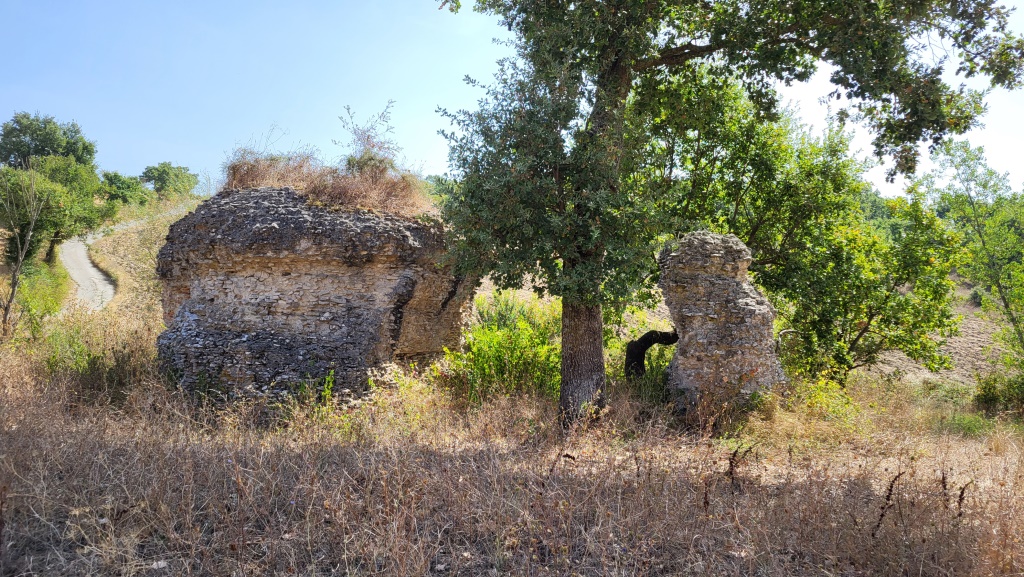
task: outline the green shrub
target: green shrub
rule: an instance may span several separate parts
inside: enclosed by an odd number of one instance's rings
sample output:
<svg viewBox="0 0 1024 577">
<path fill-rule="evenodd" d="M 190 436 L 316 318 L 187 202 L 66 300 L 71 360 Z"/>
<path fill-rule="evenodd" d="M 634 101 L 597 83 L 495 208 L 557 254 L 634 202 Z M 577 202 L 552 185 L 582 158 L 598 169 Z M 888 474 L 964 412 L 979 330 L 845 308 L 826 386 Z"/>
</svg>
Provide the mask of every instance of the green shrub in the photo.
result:
<svg viewBox="0 0 1024 577">
<path fill-rule="evenodd" d="M 104 315 L 72 313 L 48 323 L 44 344 L 47 370 L 53 378 L 66 380 L 84 400 L 121 402 L 132 388 L 158 379 L 154 345 L 155 334 L 153 327 L 145 326 L 137 321 L 114 314 Z"/>
<path fill-rule="evenodd" d="M 946 417 L 942 418 L 939 422 L 939 431 L 961 435 L 967 437 L 978 437 L 983 435 L 992 429 L 994 424 L 991 420 L 982 415 L 975 413 L 953 413 Z"/>
<path fill-rule="evenodd" d="M 604 307 L 604 342 L 606 357 L 606 373 L 611 395 L 624 393 L 633 399 L 645 403 L 662 404 L 669 400 L 667 385 L 667 368 L 676 349 L 676 345 L 654 345 L 647 351 L 645 361 L 646 373 L 638 378 L 628 378 L 624 375 L 626 348 L 631 341 L 638 339 L 650 330 L 671 331 L 673 327 L 671 322 L 656 315 L 652 308 L 642 304 L 626 306 L 620 309 Z"/>
<path fill-rule="evenodd" d="M 927 379 L 922 382 L 921 389 L 921 393 L 926 397 L 942 403 L 958 407 L 968 407 L 975 393 L 974 387 L 965 384 L 943 380 L 931 379 Z"/>
<path fill-rule="evenodd" d="M 971 290 L 967 298 L 967 302 L 973 306 L 978 308 L 982 307 L 986 299 L 986 292 L 983 288 L 975 286 Z"/>
<path fill-rule="evenodd" d="M 646 356 L 646 373 L 638 378 L 626 378 L 622 373 L 624 361 L 624 342 L 622 347 L 623 353 L 613 360 L 612 366 L 615 376 L 621 379 L 622 386 L 619 390 L 625 390 L 632 398 L 643 403 L 663 404 L 669 400 L 669 396 L 667 386 L 668 366 L 676 349 L 676 346 L 657 345 L 650 348 Z"/>
<path fill-rule="evenodd" d="M 481 296 L 476 299 L 476 320 L 465 335 L 466 342 L 463 352 L 447 351 L 443 362 L 435 365 L 431 371 L 432 380 L 451 391 L 453 395 L 472 403 L 478 403 L 496 395 L 506 395 L 522 392 L 558 399 L 560 383 L 560 302 L 543 302 L 535 297 L 519 300 L 510 292 L 495 292 L 491 298 Z"/>
<path fill-rule="evenodd" d="M 1024 374 L 992 374 L 980 378 L 974 400 L 979 409 L 989 412 L 1011 411 L 1019 414 L 1024 412 Z"/>
<path fill-rule="evenodd" d="M 798 381 L 795 385 L 791 398 L 791 402 L 804 405 L 812 413 L 826 420 L 844 423 L 849 423 L 858 412 L 858 407 L 854 403 L 843 385 L 835 380 L 824 376 L 819 376 L 818 378 Z"/>
<path fill-rule="evenodd" d="M 41 335 L 43 319 L 59 312 L 68 295 L 71 288 L 71 280 L 66 270 L 59 264 L 48 265 L 42 262 L 32 264 L 27 268 L 22 278 L 17 300 L 19 308 L 24 314 L 24 318 L 31 333 L 35 338 Z"/>
</svg>

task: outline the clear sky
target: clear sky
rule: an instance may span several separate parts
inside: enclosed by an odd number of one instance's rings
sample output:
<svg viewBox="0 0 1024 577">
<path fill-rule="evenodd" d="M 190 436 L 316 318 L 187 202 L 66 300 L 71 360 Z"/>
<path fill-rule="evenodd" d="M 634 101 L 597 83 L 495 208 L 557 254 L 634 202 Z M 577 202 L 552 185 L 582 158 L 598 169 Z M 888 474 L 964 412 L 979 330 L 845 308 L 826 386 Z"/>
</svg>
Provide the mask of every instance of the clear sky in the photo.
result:
<svg viewBox="0 0 1024 577">
<path fill-rule="evenodd" d="M 5 23 L 0 42 L 7 57 L 0 81 L 0 121 L 19 111 L 37 112 L 79 122 L 86 136 L 97 143 L 100 168 L 136 175 L 145 167 L 165 160 L 217 178 L 227 154 L 241 144 L 283 151 L 311 145 L 333 160 L 345 151 L 331 141 L 348 139 L 339 118 L 348 104 L 361 122 L 394 100 L 392 123 L 407 164 L 425 174 L 444 173 L 447 161 L 446 143 L 436 132 L 448 125 L 435 109 L 473 108 L 480 92 L 461 82 L 466 74 L 487 82 L 496 69 L 495 60 L 511 51 L 491 39 L 508 35 L 495 19 L 464 10 L 458 16 L 437 8 L 436 0 L 387 0 L 197 1 L 151 2 L 146 1 L 0 0 L 0 11 Z M 973 144 L 984 145 L 992 166 L 1011 173 L 1011 182 L 1018 188 L 1024 180 L 1024 166 L 1017 149 L 1024 130 L 1024 92 L 992 94 L 985 128 L 969 134 Z M 816 100 L 830 90 L 824 73 L 809 84 L 784 92 L 800 109 L 804 121 L 820 129 L 825 111 Z M 883 185 L 880 169 L 872 177 L 888 194 L 899 190 Z M 854 144 L 868 152 L 870 139 L 863 134 Z M 1024 16 L 1016 15 L 1014 29 L 1024 32 Z"/>
</svg>

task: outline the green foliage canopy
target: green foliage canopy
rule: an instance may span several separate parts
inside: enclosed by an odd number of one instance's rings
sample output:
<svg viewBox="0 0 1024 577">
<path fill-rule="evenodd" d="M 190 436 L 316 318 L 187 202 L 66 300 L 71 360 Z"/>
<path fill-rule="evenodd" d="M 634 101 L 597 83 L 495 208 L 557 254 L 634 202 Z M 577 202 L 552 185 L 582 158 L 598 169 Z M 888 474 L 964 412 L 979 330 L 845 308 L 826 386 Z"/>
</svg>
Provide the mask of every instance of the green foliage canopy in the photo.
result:
<svg viewBox="0 0 1024 577">
<path fill-rule="evenodd" d="M 143 184 L 141 179 L 137 177 L 125 176 L 115 171 L 105 171 L 102 173 L 103 187 L 106 199 L 116 201 L 125 204 L 133 204 L 144 205 L 148 202 L 150 193 Z"/>
<path fill-rule="evenodd" d="M 24 261 L 30 261 L 38 252 L 39 248 L 63 211 L 60 200 L 68 198 L 69 194 L 66 188 L 33 171 L 25 170 L 16 170 L 5 166 L 0 168 L 0 194 L 4 195 L 2 206 L 5 207 L 4 226 L 12 229 L 5 245 L 5 261 L 9 264 L 15 264 L 19 257 L 19 247 L 27 246 Z M 32 220 L 31 207 L 36 197 L 44 203 L 36 221 Z"/>
<path fill-rule="evenodd" d="M 52 258 L 52 251 L 59 243 L 97 227 L 105 220 L 116 215 L 116 205 L 99 201 L 103 195 L 102 184 L 93 168 L 76 162 L 74 158 L 63 156 L 48 156 L 33 159 L 32 169 L 48 180 L 61 186 L 62 193 L 53 195 L 41 218 L 41 230 L 51 234 L 51 249 L 48 258 Z"/>
<path fill-rule="evenodd" d="M 964 235 L 969 257 L 958 270 L 983 290 L 985 304 L 999 312 L 1007 322 L 1007 329 L 999 336 L 1011 353 L 1007 360 L 1018 368 L 1024 368 L 1024 196 L 1011 190 L 1006 176 L 987 166 L 983 148 L 973 148 L 965 141 L 949 141 L 936 151 L 937 170 L 924 176 L 916 185 L 929 194 L 938 209 L 955 228 Z"/>
<path fill-rule="evenodd" d="M 189 172 L 188 167 L 173 165 L 169 162 L 162 162 L 154 166 L 147 166 L 141 176 L 142 182 L 152 184 L 153 188 L 161 198 L 173 195 L 183 195 L 192 192 L 199 183 L 199 176 Z"/>
<path fill-rule="evenodd" d="M 449 136 L 451 165 L 461 185 L 448 192 L 444 213 L 459 235 L 456 261 L 476 273 L 490 272 L 500 286 L 513 286 L 532 276 L 542 289 L 564 297 L 562 414 L 572 415 L 598 396 L 603 383 L 600 334 L 591 320 L 603 301 L 628 296 L 644 280 L 653 242 L 666 230 L 651 189 L 632 173 L 627 143 L 627 109 L 647 85 L 657 87 L 704 64 L 738 77 L 757 109 L 770 114 L 774 108 L 773 81 L 806 81 L 821 61 L 832 63 L 837 91 L 875 131 L 875 153 L 894 157 L 896 170 L 911 171 L 916 167 L 916 143 L 968 130 L 981 110 L 981 94 L 943 82 L 944 59 L 933 59 L 920 43 L 931 36 L 941 37 L 960 60 L 963 75 L 986 74 L 996 86 L 1016 87 L 1020 82 L 1024 41 L 1007 31 L 1007 10 L 989 0 L 925 1 L 897 4 L 868 1 L 806 3 L 730 1 L 705 3 L 658 0 L 634 1 L 478 0 L 476 9 L 498 15 L 516 37 L 517 58 L 506 61 L 477 111 L 450 115 L 458 130 Z M 670 116 L 677 114 L 672 100 L 649 110 Z M 457 10 L 458 1 L 441 3 Z"/>
<path fill-rule="evenodd" d="M 698 227 L 737 235 L 751 249 L 756 280 L 773 298 L 782 316 L 790 367 L 813 375 L 827 370 L 840 379 L 852 368 L 874 362 L 882 350 L 898 349 L 936 369 L 948 362 L 937 350 L 943 336 L 953 332 L 957 321 L 950 311 L 951 284 L 945 279 L 958 253 L 956 240 L 919 201 L 884 201 L 862 178 L 866 165 L 849 154 L 849 140 L 840 125 L 832 125 L 817 139 L 786 116 L 765 115 L 747 96 L 739 83 L 707 67 L 665 77 L 641 87 L 627 111 L 628 172 L 640 188 L 657 191 L 652 197 L 670 230 L 683 231 Z"/>
<path fill-rule="evenodd" d="M 764 274 L 777 303 L 786 328 L 794 330 L 798 338 L 787 341 L 790 366 L 807 375 L 830 372 L 842 381 L 849 370 L 876 362 L 881 351 L 899 350 L 933 370 L 951 367 L 949 359 L 939 349 L 945 338 L 954 335 L 959 323 L 951 308 L 954 286 L 948 275 L 961 260 L 960 236 L 950 231 L 919 197 L 887 201 L 889 231 L 877 230 L 864 219 L 851 214 L 846 223 L 821 231 L 820 238 Z"/>
<path fill-rule="evenodd" d="M 0 127 L 0 161 L 14 167 L 27 167 L 31 157 L 54 156 L 65 156 L 73 158 L 77 163 L 91 167 L 94 163 L 96 151 L 95 142 L 85 139 L 77 122 L 58 123 L 54 117 L 20 111 Z"/>
</svg>

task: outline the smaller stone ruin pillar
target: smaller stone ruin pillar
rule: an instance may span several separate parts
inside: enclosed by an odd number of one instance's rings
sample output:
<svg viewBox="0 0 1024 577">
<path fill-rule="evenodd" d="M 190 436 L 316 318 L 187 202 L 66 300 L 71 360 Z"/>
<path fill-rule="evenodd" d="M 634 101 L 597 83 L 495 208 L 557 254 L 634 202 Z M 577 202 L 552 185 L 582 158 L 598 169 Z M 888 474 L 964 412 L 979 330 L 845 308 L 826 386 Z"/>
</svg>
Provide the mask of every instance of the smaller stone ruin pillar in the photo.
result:
<svg viewBox="0 0 1024 577">
<path fill-rule="evenodd" d="M 773 336 L 774 310 L 763 294 L 749 282 L 747 271 L 752 259 L 750 250 L 735 236 L 701 231 L 688 234 L 666 246 L 659 255 L 660 285 L 679 337 L 676 350 L 668 370 L 668 387 L 678 394 L 683 408 L 698 406 L 715 411 L 734 401 L 748 398 L 752 393 L 769 389 L 785 379 L 776 351 Z"/>
</svg>

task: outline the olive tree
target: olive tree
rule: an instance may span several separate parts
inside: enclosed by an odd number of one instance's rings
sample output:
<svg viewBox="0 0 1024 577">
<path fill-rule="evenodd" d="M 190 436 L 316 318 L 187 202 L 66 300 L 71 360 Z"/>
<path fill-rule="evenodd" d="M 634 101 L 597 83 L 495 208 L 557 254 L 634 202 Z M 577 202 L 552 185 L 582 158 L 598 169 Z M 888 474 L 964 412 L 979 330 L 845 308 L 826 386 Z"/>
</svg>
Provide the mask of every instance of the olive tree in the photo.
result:
<svg viewBox="0 0 1024 577">
<path fill-rule="evenodd" d="M 1024 42 L 1007 30 L 1007 9 L 988 0 L 922 0 L 906 3 L 864 1 L 798 3 L 769 0 L 725 0 L 718 2 L 655 0 L 477 0 L 476 9 L 496 15 L 515 35 L 516 57 L 508 60 L 476 110 L 451 114 L 457 129 L 450 136 L 452 170 L 460 184 L 448 193 L 444 211 L 458 238 L 457 260 L 466 270 L 491 274 L 500 286 L 518 285 L 529 277 L 541 289 L 563 297 L 561 414 L 565 421 L 574 420 L 600 399 L 604 381 L 601 304 L 635 291 L 649 268 L 637 263 L 650 258 L 653 242 L 665 229 L 647 186 L 627 170 L 626 121 L 628 106 L 645 82 L 664 82 L 665 76 L 711 64 L 736 76 L 763 110 L 773 109 L 772 83 L 805 81 L 822 61 L 833 65 L 832 82 L 874 131 L 875 153 L 893 157 L 896 171 L 914 171 L 917 143 L 970 129 L 981 110 L 981 94 L 944 82 L 945 58 L 934 58 L 928 40 L 940 37 L 965 76 L 987 75 L 995 85 L 1015 87 L 1020 83 Z M 442 4 L 458 10 L 458 1 L 446 0 Z"/>
</svg>

